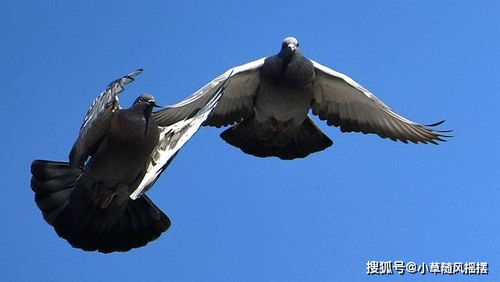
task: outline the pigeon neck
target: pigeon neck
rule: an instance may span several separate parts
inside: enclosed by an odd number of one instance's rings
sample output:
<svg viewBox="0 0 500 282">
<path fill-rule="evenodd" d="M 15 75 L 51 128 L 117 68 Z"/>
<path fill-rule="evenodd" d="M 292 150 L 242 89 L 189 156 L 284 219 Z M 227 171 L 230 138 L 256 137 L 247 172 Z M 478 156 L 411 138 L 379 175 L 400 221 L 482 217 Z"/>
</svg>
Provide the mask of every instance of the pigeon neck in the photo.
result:
<svg viewBox="0 0 500 282">
<path fill-rule="evenodd" d="M 153 106 L 146 103 L 140 103 L 142 104 L 138 104 L 134 105 L 133 110 L 137 112 L 143 113 L 145 117 L 146 116 L 150 116 L 152 112 Z"/>
<path fill-rule="evenodd" d="M 278 55 L 279 59 L 280 57 L 282 61 L 282 68 L 285 69 L 289 64 L 297 59 L 301 54 L 299 50 L 298 49 L 292 52 L 288 52 L 286 49 L 282 49 Z"/>
<path fill-rule="evenodd" d="M 295 54 L 296 53 L 290 53 L 285 50 L 281 50 L 279 54 L 278 53 L 278 57 L 282 58 L 283 60 L 287 62 L 293 59 L 293 58 Z"/>
<path fill-rule="evenodd" d="M 150 118 L 152 113 L 153 105 L 148 104 L 145 108 L 143 112 L 146 121 L 145 128 L 145 133 L 143 134 L 147 135 L 147 133 L 149 125 Z"/>
<path fill-rule="evenodd" d="M 136 104 L 134 107 L 134 111 L 136 111 L 144 116 L 145 122 L 145 129 L 144 134 L 146 135 L 148 130 L 150 118 L 152 114 L 153 105 L 144 103 L 140 103 L 142 104 Z"/>
<path fill-rule="evenodd" d="M 291 62 L 293 62 L 295 58 L 295 54 L 293 53 L 291 54 L 284 51 L 282 51 L 278 56 L 282 61 L 281 63 L 280 76 L 284 75 L 284 74 L 288 68 Z"/>
</svg>

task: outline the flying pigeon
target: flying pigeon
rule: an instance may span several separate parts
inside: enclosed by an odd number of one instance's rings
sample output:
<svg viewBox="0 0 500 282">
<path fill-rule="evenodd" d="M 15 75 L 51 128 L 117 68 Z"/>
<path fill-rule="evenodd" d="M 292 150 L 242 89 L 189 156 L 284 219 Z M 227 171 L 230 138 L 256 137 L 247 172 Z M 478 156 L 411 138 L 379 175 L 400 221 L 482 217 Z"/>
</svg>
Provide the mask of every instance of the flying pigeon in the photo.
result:
<svg viewBox="0 0 500 282">
<path fill-rule="evenodd" d="M 70 153 L 68 162 L 40 160 L 33 161 L 31 168 L 32 175 L 31 186 L 35 194 L 35 200 L 42 213 L 45 220 L 52 225 L 59 236 L 65 239 L 74 247 L 89 251 L 109 252 L 124 251 L 143 246 L 154 240 L 170 227 L 171 223 L 168 217 L 144 194 L 155 182 L 175 156 L 178 151 L 198 129 L 221 97 L 224 83 L 217 87 L 216 94 L 192 116 L 168 125 L 158 126 L 151 116 L 154 107 L 158 107 L 152 95 L 144 94 L 138 97 L 129 109 L 120 109 L 118 96 L 124 89 L 124 85 L 130 83 L 143 71 L 139 70 L 112 82 L 94 101 L 85 118 L 77 139 Z"/>
<path fill-rule="evenodd" d="M 322 120 L 326 120 L 328 125 L 339 127 L 342 132 L 357 132 L 376 134 L 383 138 L 389 138 L 395 141 L 438 144 L 439 141 L 446 141 L 444 133 L 450 131 L 440 131 L 430 128 L 439 125 L 445 121 L 427 125 L 418 124 L 398 114 L 365 88 L 348 76 L 320 64 L 303 56 L 300 50 L 298 40 L 292 37 L 288 37 L 283 40 L 280 52 L 276 55 L 262 58 L 230 69 L 218 77 L 187 99 L 176 106 L 160 110 L 152 115 L 159 125 L 175 123 L 196 112 L 217 92 L 218 86 L 227 79 L 230 81 L 221 99 L 204 124 L 210 126 L 232 126 L 221 134 L 222 139 L 246 153 L 260 157 L 269 157 L 273 156 L 286 160 L 305 157 L 312 153 L 323 150 L 334 143 L 319 129 L 308 114 L 309 109 Z"/>
</svg>

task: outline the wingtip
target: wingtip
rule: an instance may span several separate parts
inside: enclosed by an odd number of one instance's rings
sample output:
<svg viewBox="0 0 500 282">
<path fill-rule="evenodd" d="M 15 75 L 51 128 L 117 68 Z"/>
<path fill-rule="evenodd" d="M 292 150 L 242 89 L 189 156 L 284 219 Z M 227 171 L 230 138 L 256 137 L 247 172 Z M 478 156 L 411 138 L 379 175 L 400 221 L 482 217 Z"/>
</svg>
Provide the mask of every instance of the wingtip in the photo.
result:
<svg viewBox="0 0 500 282">
<path fill-rule="evenodd" d="M 215 96 L 222 96 L 225 90 L 228 86 L 229 85 L 231 76 L 234 71 L 235 70 L 232 70 L 228 77 L 224 80 L 218 88 L 216 92 Z M 217 100 L 218 102 L 218 99 Z"/>
<path fill-rule="evenodd" d="M 441 134 L 444 133 L 449 133 L 454 131 L 452 130 L 440 130 L 428 129 L 430 130 L 436 135 L 436 139 L 435 137 L 434 140 L 442 142 L 446 142 L 447 140 L 444 138 L 450 138 L 454 137 L 453 135 Z M 446 120 L 443 120 L 430 124 L 425 125 L 425 127 L 435 127 L 440 125 L 444 123 L 445 121 Z M 434 143 L 434 142 L 432 143 L 437 144 L 439 143 Z"/>
<path fill-rule="evenodd" d="M 448 141 L 447 138 L 451 138 L 455 136 L 451 135 L 436 134 L 436 132 L 440 132 L 439 131 L 435 131 L 435 132 L 436 136 L 430 142 L 436 145 L 437 145 L 441 144 L 438 142 L 446 142 Z"/>
<path fill-rule="evenodd" d="M 136 70 L 129 74 L 128 76 L 133 78 L 136 77 L 141 74 L 144 70 L 145 69 L 140 68 Z"/>
<path fill-rule="evenodd" d="M 233 75 L 234 71 L 234 69 L 232 69 L 229 75 L 223 82 L 219 91 L 222 90 L 223 92 L 228 85 L 229 85 L 231 76 Z"/>
<path fill-rule="evenodd" d="M 117 82 L 122 85 L 125 85 L 130 83 L 136 80 L 134 79 L 144 71 L 141 67 L 141 69 L 138 69 L 129 74 L 125 76 L 120 79 L 119 79 L 112 83 L 113 85 L 116 81 Z"/>
<path fill-rule="evenodd" d="M 431 124 L 424 125 L 428 127 L 433 127 L 438 126 L 444 123 L 445 121 L 446 120 L 442 120 Z"/>
</svg>

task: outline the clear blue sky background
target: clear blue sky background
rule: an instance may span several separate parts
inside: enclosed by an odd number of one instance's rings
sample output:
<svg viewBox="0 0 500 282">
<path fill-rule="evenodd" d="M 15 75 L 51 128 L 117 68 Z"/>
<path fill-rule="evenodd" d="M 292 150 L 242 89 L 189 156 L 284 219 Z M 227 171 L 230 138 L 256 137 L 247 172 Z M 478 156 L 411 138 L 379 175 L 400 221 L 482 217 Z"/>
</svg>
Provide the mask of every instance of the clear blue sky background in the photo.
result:
<svg viewBox="0 0 500 282">
<path fill-rule="evenodd" d="M 0 10 L 0 127 L 2 134 L 0 156 L 0 215 L 0 276 L 6 281 L 379 281 L 500 281 L 499 183 L 498 179 L 499 97 L 500 4 L 496 1 L 221 1 L 210 2 L 174 1 L 79 1 L 17 1 L 4 1 Z M 345 134 L 319 121 L 323 130 L 336 142 L 332 147 L 301 160 L 289 161 L 251 157 L 226 144 L 218 136 L 222 129 L 204 128 L 189 142 L 149 194 L 174 223 L 169 231 L 148 246 L 128 252 L 105 255 L 71 248 L 42 218 L 29 187 L 31 161 L 36 158 L 65 160 L 91 101 L 114 79 L 141 67 L 146 70 L 121 96 L 122 105 L 127 106 L 142 92 L 154 93 L 161 104 L 175 104 L 230 67 L 278 52 L 282 38 L 291 35 L 298 37 L 304 54 L 357 80 L 406 117 L 425 124 L 446 119 L 442 129 L 454 129 L 456 137 L 441 145 L 408 145 L 361 134 Z M 491 275 L 479 277 L 419 275 L 367 276 L 365 264 L 368 260 L 431 262 L 489 261 Z"/>
</svg>

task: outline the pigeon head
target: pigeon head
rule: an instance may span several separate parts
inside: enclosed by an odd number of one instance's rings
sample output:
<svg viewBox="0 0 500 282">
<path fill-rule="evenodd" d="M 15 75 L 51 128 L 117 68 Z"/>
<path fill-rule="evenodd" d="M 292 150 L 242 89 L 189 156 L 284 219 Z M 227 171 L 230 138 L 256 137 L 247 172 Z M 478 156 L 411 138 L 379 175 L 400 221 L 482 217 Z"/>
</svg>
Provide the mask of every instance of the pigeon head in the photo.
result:
<svg viewBox="0 0 500 282">
<path fill-rule="evenodd" d="M 142 94 L 135 100 L 133 104 L 134 106 L 139 104 L 142 105 L 150 106 L 151 108 L 154 107 L 160 107 L 155 103 L 155 99 L 153 95 L 149 94 Z"/>
<path fill-rule="evenodd" d="M 153 107 L 162 107 L 156 104 L 154 96 L 150 94 L 142 94 L 137 98 L 133 104 L 133 108 L 137 109 L 142 110 L 146 121 L 145 134 L 147 134 L 147 129 L 149 124 L 149 120 L 151 116 Z"/>
<path fill-rule="evenodd" d="M 285 55 L 288 57 L 291 57 L 299 47 L 299 43 L 297 39 L 293 37 L 288 37 L 283 40 L 281 49 L 280 54 Z"/>
</svg>

